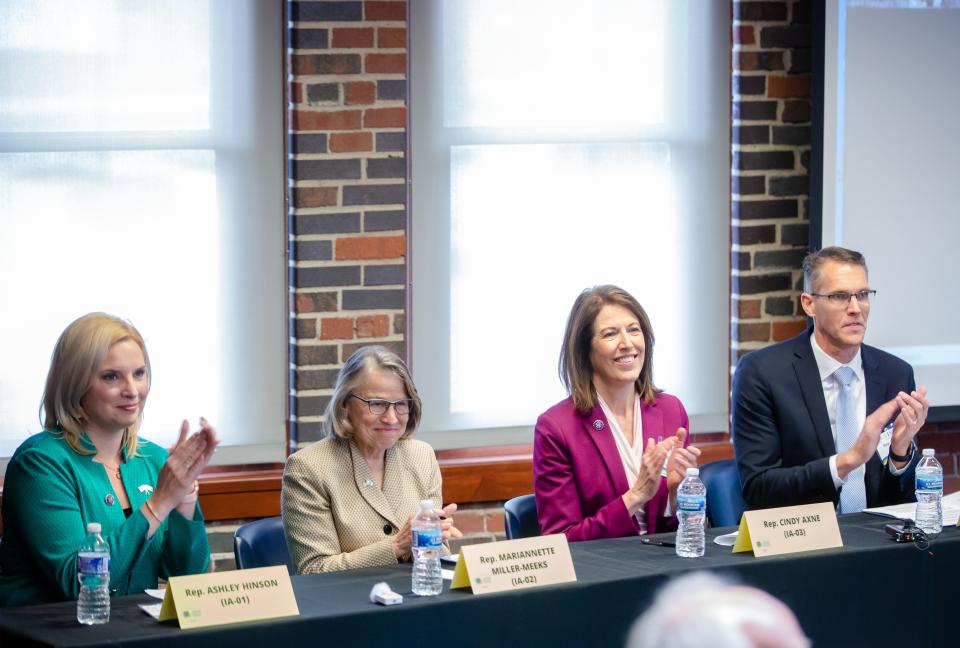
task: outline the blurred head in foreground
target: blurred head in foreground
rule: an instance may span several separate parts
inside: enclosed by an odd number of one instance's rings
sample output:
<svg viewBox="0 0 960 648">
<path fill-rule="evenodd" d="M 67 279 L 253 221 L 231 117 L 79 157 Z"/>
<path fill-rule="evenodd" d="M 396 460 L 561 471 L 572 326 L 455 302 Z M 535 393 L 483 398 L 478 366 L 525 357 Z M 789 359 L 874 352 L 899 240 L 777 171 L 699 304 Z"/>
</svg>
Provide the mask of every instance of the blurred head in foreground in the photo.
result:
<svg viewBox="0 0 960 648">
<path fill-rule="evenodd" d="M 714 648 L 805 648 L 811 645 L 791 610 L 776 598 L 756 588 L 734 584 L 705 572 L 695 572 L 670 582 L 658 593 L 652 605 L 634 624 L 627 641 L 627 648 L 699 648 L 703 646 Z"/>
</svg>

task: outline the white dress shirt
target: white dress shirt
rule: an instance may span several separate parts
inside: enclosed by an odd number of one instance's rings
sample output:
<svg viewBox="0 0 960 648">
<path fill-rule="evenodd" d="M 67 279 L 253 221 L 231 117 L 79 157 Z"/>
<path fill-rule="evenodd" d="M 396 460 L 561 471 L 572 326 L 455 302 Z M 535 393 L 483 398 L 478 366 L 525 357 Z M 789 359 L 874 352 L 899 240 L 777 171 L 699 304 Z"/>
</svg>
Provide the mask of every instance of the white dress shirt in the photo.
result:
<svg viewBox="0 0 960 648">
<path fill-rule="evenodd" d="M 840 389 L 840 384 L 833 374 L 843 364 L 830 356 L 818 345 L 815 334 L 810 336 L 810 341 L 819 373 L 832 433 L 835 444 L 837 440 L 837 402 Z M 864 372 L 862 362 L 861 352 L 858 348 L 857 354 L 846 366 L 853 370 L 855 375 L 851 388 L 854 400 L 858 426 L 861 431 L 867 415 L 866 409 L 867 403 Z M 829 466 L 835 488 L 839 489 L 847 480 L 839 477 L 837 467 L 837 454 L 829 457 Z M 888 468 L 893 475 L 898 476 L 906 470 L 906 466 L 901 469 L 897 469 L 892 462 L 888 462 Z"/>
</svg>

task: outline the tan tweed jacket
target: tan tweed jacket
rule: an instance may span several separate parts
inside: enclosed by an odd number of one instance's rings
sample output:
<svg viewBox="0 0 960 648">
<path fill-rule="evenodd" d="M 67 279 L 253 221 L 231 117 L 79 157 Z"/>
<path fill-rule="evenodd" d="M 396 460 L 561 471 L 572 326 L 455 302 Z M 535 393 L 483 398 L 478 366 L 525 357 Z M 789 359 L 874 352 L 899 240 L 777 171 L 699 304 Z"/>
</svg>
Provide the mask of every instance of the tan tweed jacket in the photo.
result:
<svg viewBox="0 0 960 648">
<path fill-rule="evenodd" d="M 324 572 L 397 563 L 391 538 L 418 509 L 420 499 L 433 499 L 436 509 L 441 507 L 441 477 L 434 451 L 426 442 L 410 439 L 401 440 L 386 452 L 383 489 L 376 488 L 370 470 L 355 444 L 338 438 L 328 438 L 299 451 L 288 458 L 283 479 L 281 506 L 285 532 L 291 555 L 299 573 Z"/>
</svg>

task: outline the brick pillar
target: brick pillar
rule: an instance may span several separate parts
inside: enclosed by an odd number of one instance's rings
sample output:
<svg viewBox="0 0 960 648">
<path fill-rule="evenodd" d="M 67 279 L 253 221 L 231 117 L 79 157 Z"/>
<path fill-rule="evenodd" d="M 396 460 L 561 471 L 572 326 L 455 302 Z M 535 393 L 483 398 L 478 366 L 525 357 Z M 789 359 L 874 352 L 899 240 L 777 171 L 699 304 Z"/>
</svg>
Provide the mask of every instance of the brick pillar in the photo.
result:
<svg viewBox="0 0 960 648">
<path fill-rule="evenodd" d="M 405 355 L 406 216 L 406 43 L 407 5 L 403 0 L 355 2 L 288 1 L 288 32 L 289 186 L 291 325 L 291 441 L 297 446 L 318 439 L 321 416 L 340 366 L 360 345 L 381 343 Z"/>
<path fill-rule="evenodd" d="M 922 428 L 917 437 L 916 441 L 919 448 L 929 447 L 936 449 L 936 457 L 943 467 L 944 477 L 944 493 L 951 493 L 960 490 L 960 420 L 951 422 L 929 423 Z"/>
<path fill-rule="evenodd" d="M 795 335 L 806 325 L 798 302 L 802 284 L 801 262 L 807 251 L 810 141 L 810 53 L 812 43 L 809 0 L 786 1 L 734 2 L 732 67 L 731 276 L 731 366 L 743 353 Z"/>
</svg>

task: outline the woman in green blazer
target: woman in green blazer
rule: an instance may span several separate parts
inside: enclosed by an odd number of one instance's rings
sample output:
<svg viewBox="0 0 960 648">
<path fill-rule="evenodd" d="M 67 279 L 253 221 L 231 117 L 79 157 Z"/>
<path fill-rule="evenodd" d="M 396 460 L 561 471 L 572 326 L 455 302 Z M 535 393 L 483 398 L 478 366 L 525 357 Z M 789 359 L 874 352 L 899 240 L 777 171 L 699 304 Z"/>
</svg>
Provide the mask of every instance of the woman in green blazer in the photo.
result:
<svg viewBox="0 0 960 648">
<path fill-rule="evenodd" d="M 88 522 L 99 522 L 111 550 L 111 593 L 122 596 L 156 586 L 159 578 L 205 571 L 209 560 L 209 547 L 197 498 L 197 478 L 209 461 L 218 442 L 213 428 L 201 418 L 201 429 L 189 436 L 187 420 L 182 425 L 178 442 L 170 453 L 137 436 L 150 383 L 150 363 L 142 337 L 130 323 L 102 313 L 93 313 L 77 319 L 62 333 L 54 350 L 43 396 L 44 430 L 23 442 L 7 465 L 2 509 L 4 534 L 0 548 L 0 608 L 77 598 L 79 589 L 75 560 Z"/>
</svg>

